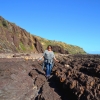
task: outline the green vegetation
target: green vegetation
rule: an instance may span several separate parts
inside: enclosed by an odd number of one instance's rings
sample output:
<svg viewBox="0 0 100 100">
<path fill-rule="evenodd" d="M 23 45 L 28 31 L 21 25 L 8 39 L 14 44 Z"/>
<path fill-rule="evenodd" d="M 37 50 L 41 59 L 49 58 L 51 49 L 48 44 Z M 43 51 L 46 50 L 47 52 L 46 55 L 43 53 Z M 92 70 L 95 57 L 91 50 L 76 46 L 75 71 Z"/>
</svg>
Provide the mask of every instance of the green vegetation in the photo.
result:
<svg viewBox="0 0 100 100">
<path fill-rule="evenodd" d="M 23 49 L 21 50 L 25 52 L 26 50 L 26 49 L 23 43 L 21 41 L 20 44 L 20 48 Z"/>
<path fill-rule="evenodd" d="M 6 20 L 4 20 L 3 19 L 2 24 L 4 27 L 8 27 L 8 24 Z"/>
<path fill-rule="evenodd" d="M 39 41 L 40 41 L 43 46 L 43 47 L 45 50 L 47 46 L 50 45 L 57 45 L 63 48 L 69 52 L 71 54 L 86 54 L 86 52 L 81 48 L 77 46 L 71 45 L 68 44 L 60 41 L 50 40 L 45 39 L 38 36 L 34 36 L 37 37 Z"/>
</svg>

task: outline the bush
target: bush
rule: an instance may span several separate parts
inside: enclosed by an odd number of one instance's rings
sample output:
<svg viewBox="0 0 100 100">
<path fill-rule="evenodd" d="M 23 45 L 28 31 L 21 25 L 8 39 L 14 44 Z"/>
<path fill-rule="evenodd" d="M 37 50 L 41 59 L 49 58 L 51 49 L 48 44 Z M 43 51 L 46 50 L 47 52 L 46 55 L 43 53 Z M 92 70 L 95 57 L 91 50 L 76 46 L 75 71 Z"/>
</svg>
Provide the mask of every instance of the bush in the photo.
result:
<svg viewBox="0 0 100 100">
<path fill-rule="evenodd" d="M 2 23 L 3 26 L 6 27 L 7 27 L 7 21 L 3 20 Z"/>
</svg>

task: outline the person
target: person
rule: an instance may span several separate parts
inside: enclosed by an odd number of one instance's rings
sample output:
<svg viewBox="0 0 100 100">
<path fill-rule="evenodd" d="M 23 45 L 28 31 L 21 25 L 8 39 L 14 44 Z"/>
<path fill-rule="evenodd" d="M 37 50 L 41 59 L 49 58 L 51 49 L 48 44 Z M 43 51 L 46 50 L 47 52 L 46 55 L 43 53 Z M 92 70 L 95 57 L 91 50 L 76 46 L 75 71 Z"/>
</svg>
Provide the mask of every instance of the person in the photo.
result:
<svg viewBox="0 0 100 100">
<path fill-rule="evenodd" d="M 44 62 L 43 65 L 44 63 L 43 67 L 45 64 L 46 70 L 46 77 L 49 78 L 51 73 L 52 68 L 54 63 L 54 60 L 58 62 L 59 62 L 55 57 L 54 52 L 52 50 L 52 46 L 50 45 L 48 45 L 47 50 L 44 51 L 43 56 L 42 55 L 39 59 L 40 61 L 43 57 L 44 58 Z"/>
</svg>

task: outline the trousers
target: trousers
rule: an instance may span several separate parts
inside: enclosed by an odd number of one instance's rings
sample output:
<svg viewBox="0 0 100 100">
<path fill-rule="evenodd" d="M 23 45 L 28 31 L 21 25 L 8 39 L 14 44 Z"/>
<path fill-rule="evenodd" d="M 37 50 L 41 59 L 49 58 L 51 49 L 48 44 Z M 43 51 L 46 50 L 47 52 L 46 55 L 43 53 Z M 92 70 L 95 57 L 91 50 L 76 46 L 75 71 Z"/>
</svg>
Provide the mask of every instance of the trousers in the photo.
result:
<svg viewBox="0 0 100 100">
<path fill-rule="evenodd" d="M 46 69 L 46 75 L 47 77 L 50 76 L 52 68 L 52 64 L 48 63 L 45 63 Z"/>
</svg>

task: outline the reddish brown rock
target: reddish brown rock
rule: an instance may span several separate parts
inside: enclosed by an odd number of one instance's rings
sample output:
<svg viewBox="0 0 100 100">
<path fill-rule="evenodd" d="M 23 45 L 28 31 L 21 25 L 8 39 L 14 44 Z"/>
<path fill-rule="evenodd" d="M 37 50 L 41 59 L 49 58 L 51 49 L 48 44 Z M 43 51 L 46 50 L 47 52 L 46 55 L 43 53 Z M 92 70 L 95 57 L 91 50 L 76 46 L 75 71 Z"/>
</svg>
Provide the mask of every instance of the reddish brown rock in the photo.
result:
<svg viewBox="0 0 100 100">
<path fill-rule="evenodd" d="M 71 57 L 73 58 L 69 57 L 68 57 L 64 60 L 66 61 L 68 60 L 69 62 L 69 67 L 64 67 L 64 68 L 62 67 L 66 64 L 61 62 L 60 61 L 61 65 L 59 63 L 59 66 L 55 66 L 55 68 L 53 68 L 53 72 L 54 72 L 57 79 L 59 79 L 59 82 L 63 84 L 63 86 L 62 86 L 65 92 L 70 91 L 70 95 L 73 95 L 73 98 L 71 99 L 80 100 L 99 100 L 100 98 L 100 93 L 97 91 L 100 91 L 99 88 L 100 78 L 99 80 L 100 76 L 99 74 L 100 70 L 99 66 L 100 64 L 100 56 L 98 55 L 76 55 L 74 56 Z M 69 58 L 73 59 L 71 61 L 67 59 L 71 59 Z"/>
<path fill-rule="evenodd" d="M 63 49 L 62 47 L 58 46 L 52 46 L 53 51 L 58 53 L 65 54 L 69 54 L 68 51 Z"/>
<path fill-rule="evenodd" d="M 45 72 L 42 69 L 42 62 L 37 62 L 37 60 L 34 61 L 30 60 L 25 61 L 24 59 L 20 58 L 20 56 L 29 56 L 25 54 L 18 54 L 19 59 L 15 57 L 7 59 L 3 58 L 1 59 L 0 57 L 0 100 L 99 100 L 100 98 L 100 79 L 99 75 L 100 67 L 100 56 L 95 55 L 72 55 L 64 57 L 63 62 L 57 63 L 59 62 L 55 62 L 55 64 L 52 70 L 52 74 L 48 80 L 47 80 L 45 76 Z M 70 65 L 65 65 L 68 64 Z M 67 64 L 66 62 L 67 60 Z"/>
<path fill-rule="evenodd" d="M 1 23 L 0 28 L 0 44 L 2 48 L 1 50 L 0 48 L 0 52 L 36 52 L 41 53 L 43 52 L 43 48 L 41 44 L 37 38 L 30 34 L 25 30 L 19 27 L 13 23 L 11 23 L 7 21 L 3 18 L 0 16 L 0 25 Z"/>
</svg>

